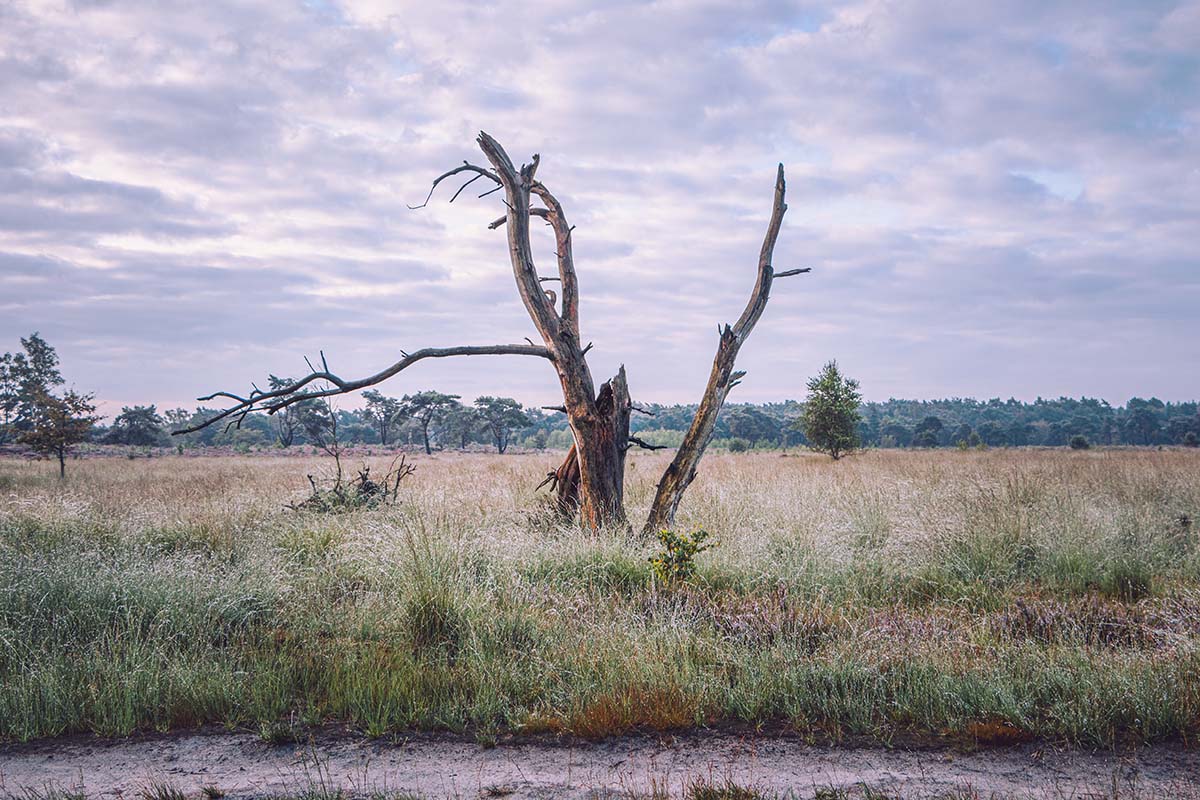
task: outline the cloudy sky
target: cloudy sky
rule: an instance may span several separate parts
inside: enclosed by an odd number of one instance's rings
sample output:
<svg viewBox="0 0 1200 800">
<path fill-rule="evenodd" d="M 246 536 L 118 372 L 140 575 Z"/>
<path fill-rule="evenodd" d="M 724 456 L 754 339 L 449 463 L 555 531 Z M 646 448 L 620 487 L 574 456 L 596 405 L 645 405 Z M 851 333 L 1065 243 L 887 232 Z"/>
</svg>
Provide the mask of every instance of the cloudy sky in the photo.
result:
<svg viewBox="0 0 1200 800">
<path fill-rule="evenodd" d="M 0 2 L 0 351 L 36 329 L 58 348 L 69 381 L 114 406 L 142 402 L 183 406 L 207 391 L 305 371 L 303 357 L 323 348 L 334 371 L 357 378 L 421 346 L 511 342 L 535 333 L 514 291 L 503 235 L 485 228 L 503 209 L 498 194 L 411 210 L 434 175 L 478 154 L 474 133 L 488 130 L 519 160 L 541 152 L 539 176 L 563 201 L 574 224 L 585 338 L 598 382 L 624 362 L 640 401 L 693 402 L 707 377 L 719 323 L 735 319 L 749 293 L 778 161 L 787 164 L 790 208 L 776 253 L 777 269 L 811 265 L 813 273 L 781 282 L 739 362 L 750 374 L 732 399 L 759 402 L 803 395 L 804 379 L 832 357 L 861 381 L 867 397 L 1091 395 L 1119 402 L 1134 394 L 1184 400 L 1200 394 L 1200 2 L 703 2 L 375 2 Z M 557 382 L 542 360 L 500 357 L 420 364 L 383 387 L 391 395 L 432 387 L 463 394 L 506 393 L 531 403 L 554 400 Z M 541 261 L 553 265 L 552 238 L 538 230 Z"/>
</svg>

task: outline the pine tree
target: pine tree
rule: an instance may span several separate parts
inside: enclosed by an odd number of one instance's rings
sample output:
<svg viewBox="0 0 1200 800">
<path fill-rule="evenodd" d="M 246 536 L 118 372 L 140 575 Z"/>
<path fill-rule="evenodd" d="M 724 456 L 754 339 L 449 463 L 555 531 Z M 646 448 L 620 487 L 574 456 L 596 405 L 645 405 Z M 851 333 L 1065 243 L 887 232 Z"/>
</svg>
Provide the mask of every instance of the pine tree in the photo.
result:
<svg viewBox="0 0 1200 800">
<path fill-rule="evenodd" d="M 859 381 L 841 376 L 836 361 L 829 361 L 819 374 L 808 381 L 809 393 L 801 420 L 810 447 L 829 454 L 834 460 L 856 448 L 859 443 L 857 428 L 861 418 L 859 411 L 861 396 L 858 391 Z"/>
</svg>

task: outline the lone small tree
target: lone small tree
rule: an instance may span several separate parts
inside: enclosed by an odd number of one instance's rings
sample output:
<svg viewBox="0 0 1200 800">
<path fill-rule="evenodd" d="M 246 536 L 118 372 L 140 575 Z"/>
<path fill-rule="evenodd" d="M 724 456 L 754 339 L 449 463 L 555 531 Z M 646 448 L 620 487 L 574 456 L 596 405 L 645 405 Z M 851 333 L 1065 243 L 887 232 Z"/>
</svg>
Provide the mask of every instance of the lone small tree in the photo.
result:
<svg viewBox="0 0 1200 800">
<path fill-rule="evenodd" d="M 381 445 L 386 446 L 391 442 L 391 433 L 397 422 L 403 421 L 403 405 L 400 399 L 385 396 L 374 390 L 363 391 L 363 397 L 367 402 L 363 417 L 375 428 L 379 435 Z"/>
<path fill-rule="evenodd" d="M 107 437 L 111 443 L 140 446 L 153 446 L 163 443 L 166 421 L 158 414 L 156 405 L 123 407 L 121 412 L 114 420 Z"/>
<path fill-rule="evenodd" d="M 808 381 L 809 392 L 802 417 L 803 428 L 811 448 L 827 453 L 835 460 L 859 445 L 857 426 L 861 419 L 858 409 L 862 398 L 858 390 L 858 381 L 841 376 L 836 361 L 829 361 L 818 375 Z"/>
<path fill-rule="evenodd" d="M 51 387 L 63 384 L 64 380 L 58 368 L 59 358 L 54 348 L 43 339 L 38 332 L 33 332 L 28 338 L 22 337 L 20 341 L 22 348 L 19 352 L 0 355 L 0 444 L 4 443 L 11 437 L 32 426 L 32 417 L 38 412 L 37 405 L 43 395 L 51 395 Z"/>
<path fill-rule="evenodd" d="M 573 230 L 559 201 L 546 185 L 536 179 L 540 156 L 518 168 L 496 140 L 482 131 L 476 140 L 491 167 L 465 162 L 435 178 L 422 208 L 443 181 L 459 175 L 468 178 L 450 199 L 455 200 L 467 186 L 481 179 L 494 185 L 479 197 L 503 191 L 505 214 L 489 224 L 489 229 L 506 229 L 509 257 L 519 295 L 542 343 L 456 346 L 403 352 L 400 360 L 376 374 L 352 381 L 332 373 L 322 355 L 321 367 L 286 387 L 264 392 L 256 389 L 244 396 L 222 391 L 201 399 L 223 396 L 235 403 L 204 425 L 231 418 L 234 425 L 255 409 L 271 413 L 312 398 L 357 391 L 377 385 L 424 359 L 484 355 L 522 355 L 550 361 L 561 384 L 563 407 L 575 443 L 551 479 L 559 508 L 573 515 L 577 509 L 584 527 L 593 531 L 607 525 L 627 526 L 623 500 L 624 465 L 628 448 L 641 443 L 629 433 L 629 421 L 633 408 L 623 366 L 597 390 L 586 356 L 592 345 L 581 338 L 578 283 L 573 256 Z M 772 256 L 786 210 L 783 164 L 777 170 L 772 211 L 758 259 L 756 280 L 747 305 L 736 322 L 719 327 L 719 342 L 704 394 L 680 446 L 659 481 L 644 530 L 651 533 L 670 527 L 680 502 L 713 435 L 719 413 L 728 394 L 746 373 L 734 370 L 736 357 L 766 308 L 774 280 L 810 271 L 806 268 L 775 272 Z M 535 216 L 552 228 L 557 276 L 541 276 L 535 266 L 529 226 Z M 559 292 L 543 291 L 543 282 L 559 282 Z"/>
<path fill-rule="evenodd" d="M 446 394 L 433 390 L 429 390 L 406 396 L 402 399 L 402 413 L 404 417 L 413 419 L 421 430 L 424 449 L 427 455 L 432 454 L 430 435 L 430 428 L 433 424 L 441 421 L 457 407 L 460 396 Z"/>
<path fill-rule="evenodd" d="M 506 451 L 512 430 L 530 425 L 532 420 L 524 413 L 519 402 L 512 398 L 484 396 L 475 399 L 474 404 L 492 436 L 498 452 L 502 454 Z"/>
<path fill-rule="evenodd" d="M 275 417 L 275 432 L 276 440 L 282 448 L 290 448 L 295 441 L 296 436 L 302 429 L 300 418 L 300 406 L 294 405 L 283 409 Z M 293 379 L 269 375 L 268 382 L 271 389 L 276 390 L 291 384 Z"/>
<path fill-rule="evenodd" d="M 59 464 L 59 477 L 65 479 L 65 462 L 67 454 L 74 445 L 87 440 L 91 428 L 99 418 L 95 414 L 96 407 L 92 402 L 93 396 L 79 394 L 72 390 L 67 391 L 62 397 L 56 397 L 44 389 L 36 389 L 28 403 L 27 427 L 18 434 L 18 441 L 42 455 L 51 455 L 57 457 Z"/>
</svg>

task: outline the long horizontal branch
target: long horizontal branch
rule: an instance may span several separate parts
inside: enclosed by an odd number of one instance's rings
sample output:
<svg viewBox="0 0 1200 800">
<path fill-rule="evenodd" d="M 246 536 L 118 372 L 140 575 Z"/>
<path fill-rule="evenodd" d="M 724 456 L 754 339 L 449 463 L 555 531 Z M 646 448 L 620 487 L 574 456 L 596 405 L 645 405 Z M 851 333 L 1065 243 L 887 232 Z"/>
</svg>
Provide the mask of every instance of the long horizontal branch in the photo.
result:
<svg viewBox="0 0 1200 800">
<path fill-rule="evenodd" d="M 272 391 L 265 392 L 255 389 L 245 398 L 223 390 L 197 399 L 201 402 L 223 397 L 236 401 L 235 405 L 225 409 L 217 415 L 189 428 L 173 432 L 173 435 L 195 432 L 224 419 L 237 416 L 230 424 L 239 424 L 250 412 L 263 411 L 271 414 L 297 402 L 349 393 L 375 385 L 387 380 L 412 365 L 424 359 L 479 355 L 522 355 L 539 357 L 554 361 L 553 354 L 546 347 L 538 345 L 505 344 L 498 345 L 462 346 L 442 348 L 425 348 L 411 353 L 405 353 L 403 358 L 380 372 L 362 379 L 346 380 L 329 371 L 322 358 L 322 369 Z M 330 388 L 301 391 L 307 386 L 316 382 L 332 384 Z"/>
</svg>

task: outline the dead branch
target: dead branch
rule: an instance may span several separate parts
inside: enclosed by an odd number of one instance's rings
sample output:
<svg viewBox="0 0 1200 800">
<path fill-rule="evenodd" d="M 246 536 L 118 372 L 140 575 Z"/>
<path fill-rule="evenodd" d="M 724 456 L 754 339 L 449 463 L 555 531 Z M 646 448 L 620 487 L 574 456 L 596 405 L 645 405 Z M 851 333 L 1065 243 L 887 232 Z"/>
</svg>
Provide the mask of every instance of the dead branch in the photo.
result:
<svg viewBox="0 0 1200 800">
<path fill-rule="evenodd" d="M 781 163 L 778 167 L 772 213 L 760 253 L 756 282 L 746 307 L 735 324 L 719 327 L 720 336 L 717 351 L 702 400 L 675 456 L 660 480 L 643 533 L 651 534 L 671 526 L 683 494 L 695 477 L 697 467 L 713 435 L 719 413 L 729 392 L 746 373 L 733 370 L 739 349 L 752 331 L 766 307 L 775 275 L 772 265 L 773 253 L 786 211 L 784 167 Z M 779 273 L 785 277 L 808 272 L 810 267 Z"/>
<path fill-rule="evenodd" d="M 390 378 L 412 365 L 427 358 L 480 355 L 521 355 L 541 357 L 553 361 L 554 357 L 546 347 L 535 345 L 507 344 L 509 345 L 463 346 L 444 348 L 428 348 L 405 354 L 403 358 L 380 372 L 362 379 L 346 380 L 331 372 L 325 367 L 278 389 L 265 392 L 254 390 L 246 398 L 222 390 L 197 399 L 202 403 L 221 396 L 233 400 L 236 404 L 195 426 L 173 432 L 173 436 L 196 431 L 227 418 L 235 417 L 233 424 L 239 426 L 247 415 L 255 411 L 265 411 L 270 414 L 298 402 L 348 393 L 373 386 Z M 317 390 L 300 391 L 317 380 L 332 384 L 331 388 Z"/>
<path fill-rule="evenodd" d="M 473 172 L 477 174 L 461 186 L 455 193 L 450 202 L 453 202 L 466 187 L 481 177 L 486 177 L 494 181 L 499 185 L 500 181 L 498 177 L 488 169 L 464 161 L 463 165 L 447 171 L 435 178 L 425 199 L 419 206 L 408 205 L 409 210 L 416 210 L 426 207 L 436 189 L 441 182 L 455 175 L 465 172 Z"/>
</svg>

